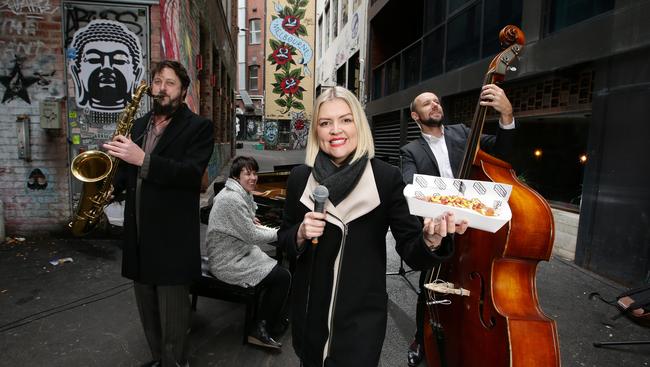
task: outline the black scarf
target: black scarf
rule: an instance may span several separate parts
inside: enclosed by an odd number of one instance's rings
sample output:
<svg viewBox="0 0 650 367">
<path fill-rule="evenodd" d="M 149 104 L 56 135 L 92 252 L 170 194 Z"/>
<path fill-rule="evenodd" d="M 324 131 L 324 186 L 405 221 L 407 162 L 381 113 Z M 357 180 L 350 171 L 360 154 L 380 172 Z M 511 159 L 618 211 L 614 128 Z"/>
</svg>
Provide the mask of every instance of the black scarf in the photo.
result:
<svg viewBox="0 0 650 367">
<path fill-rule="evenodd" d="M 323 152 L 319 150 L 314 163 L 313 174 L 316 181 L 327 188 L 329 192 L 329 200 L 336 206 L 354 189 L 360 178 L 368 162 L 367 156 L 362 157 L 356 161 L 350 164 L 353 153 L 338 167 L 331 161 L 330 157 Z"/>
</svg>

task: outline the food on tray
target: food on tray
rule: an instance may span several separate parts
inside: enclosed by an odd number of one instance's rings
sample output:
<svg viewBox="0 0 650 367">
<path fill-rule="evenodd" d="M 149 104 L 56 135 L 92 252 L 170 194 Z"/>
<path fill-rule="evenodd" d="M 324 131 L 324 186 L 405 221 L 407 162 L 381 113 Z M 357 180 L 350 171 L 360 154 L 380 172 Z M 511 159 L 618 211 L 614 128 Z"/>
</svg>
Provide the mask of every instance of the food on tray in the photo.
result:
<svg viewBox="0 0 650 367">
<path fill-rule="evenodd" d="M 462 208 L 471 209 L 483 215 L 488 216 L 495 216 L 496 214 L 494 209 L 485 205 L 478 198 L 469 199 L 456 195 L 426 195 L 418 198 L 425 201 L 439 204 L 457 207 Z"/>
</svg>

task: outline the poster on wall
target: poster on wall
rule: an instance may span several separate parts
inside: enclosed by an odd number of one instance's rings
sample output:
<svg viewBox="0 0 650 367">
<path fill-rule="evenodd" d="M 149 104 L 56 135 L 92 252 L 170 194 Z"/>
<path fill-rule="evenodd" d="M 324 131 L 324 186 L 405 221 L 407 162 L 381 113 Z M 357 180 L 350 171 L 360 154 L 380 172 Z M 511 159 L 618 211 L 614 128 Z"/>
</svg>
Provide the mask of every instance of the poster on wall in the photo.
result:
<svg viewBox="0 0 650 367">
<path fill-rule="evenodd" d="M 143 56 L 143 50 L 137 35 L 130 31 L 123 23 L 105 19 L 100 19 L 92 21 L 75 32 L 71 43 L 68 47 L 69 67 L 69 72 L 74 82 L 76 103 L 78 108 L 99 112 L 121 112 L 131 102 L 131 98 L 144 75 Z"/>
<path fill-rule="evenodd" d="M 301 121 L 311 119 L 314 94 L 314 68 L 315 20 L 315 0 L 267 0 L 267 14 L 266 25 L 268 29 L 265 50 L 267 56 L 265 71 L 265 119 L 270 120 L 296 120 L 299 113 Z"/>
<path fill-rule="evenodd" d="M 64 1 L 63 18 L 65 57 L 68 85 L 66 102 L 68 135 L 71 143 L 69 161 L 73 159 L 79 152 L 100 148 L 103 143 L 111 138 L 115 130 L 117 122 L 122 112 L 131 101 L 133 92 L 141 80 L 149 80 L 149 7 L 143 6 L 72 1 Z M 148 111 L 150 104 L 149 98 L 143 98 L 137 113 L 137 118 Z M 81 183 L 77 180 L 71 180 L 73 197 L 81 191 Z"/>
</svg>

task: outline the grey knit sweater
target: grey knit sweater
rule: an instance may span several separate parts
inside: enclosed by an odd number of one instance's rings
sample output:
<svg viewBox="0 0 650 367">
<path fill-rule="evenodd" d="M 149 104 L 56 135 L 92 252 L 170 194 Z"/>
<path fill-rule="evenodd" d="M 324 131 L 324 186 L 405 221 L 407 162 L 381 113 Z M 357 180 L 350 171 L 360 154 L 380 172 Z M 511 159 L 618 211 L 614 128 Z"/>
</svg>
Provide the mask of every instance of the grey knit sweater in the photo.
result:
<svg viewBox="0 0 650 367">
<path fill-rule="evenodd" d="M 247 287 L 255 286 L 268 275 L 277 262 L 261 250 L 258 245 L 275 241 L 277 237 L 277 230 L 255 225 L 253 221 L 255 215 L 256 205 L 251 194 L 246 192 L 236 180 L 229 178 L 224 188 L 215 196 L 210 214 L 206 238 L 206 245 L 209 259 L 210 271 L 219 279 L 227 283 Z"/>
</svg>

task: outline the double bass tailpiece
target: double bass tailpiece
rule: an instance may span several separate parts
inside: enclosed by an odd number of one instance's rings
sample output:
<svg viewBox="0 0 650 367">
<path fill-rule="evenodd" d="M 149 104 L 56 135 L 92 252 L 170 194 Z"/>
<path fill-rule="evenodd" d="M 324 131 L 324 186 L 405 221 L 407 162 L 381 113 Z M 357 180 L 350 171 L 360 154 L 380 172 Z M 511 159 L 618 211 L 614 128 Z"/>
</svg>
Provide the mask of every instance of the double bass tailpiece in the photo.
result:
<svg viewBox="0 0 650 367">
<path fill-rule="evenodd" d="M 462 288 L 456 288 L 454 284 L 449 282 L 446 282 L 436 282 L 424 284 L 424 287 L 434 292 L 438 293 L 447 294 L 451 294 L 463 296 L 470 296 L 470 291 L 466 289 Z"/>
</svg>

